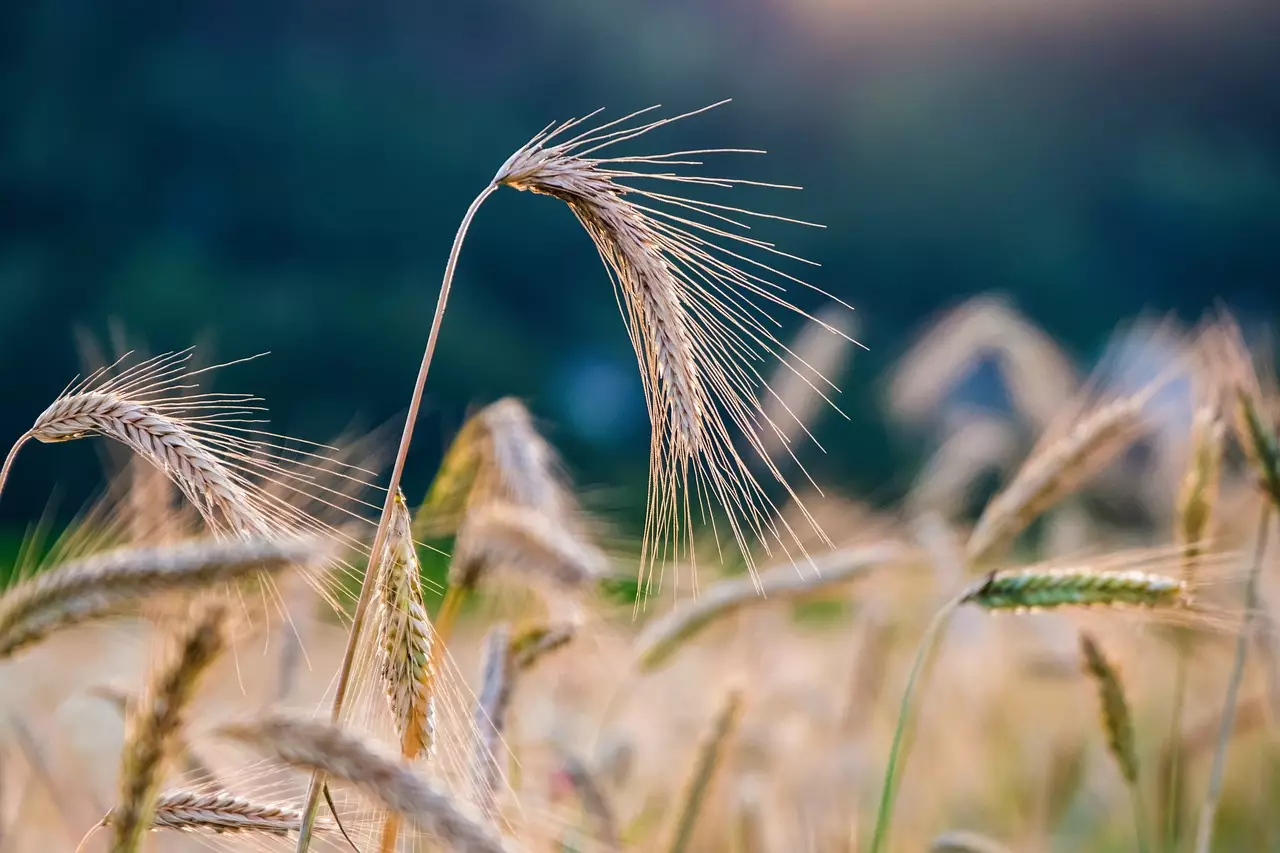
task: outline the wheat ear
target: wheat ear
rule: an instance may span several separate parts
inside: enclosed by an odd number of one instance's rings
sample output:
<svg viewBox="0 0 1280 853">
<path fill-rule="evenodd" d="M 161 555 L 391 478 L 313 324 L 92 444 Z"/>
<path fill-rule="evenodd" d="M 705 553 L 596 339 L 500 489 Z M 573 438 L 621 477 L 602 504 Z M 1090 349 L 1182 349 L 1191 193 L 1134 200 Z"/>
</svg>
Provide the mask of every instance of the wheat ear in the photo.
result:
<svg viewBox="0 0 1280 853">
<path fill-rule="evenodd" d="M 121 770 L 121 800 L 114 813 L 112 853 L 137 853 L 146 833 L 153 826 L 160 787 L 183 725 L 186 710 L 204 673 L 226 646 L 226 607 L 220 603 L 209 603 L 194 613 L 190 629 L 179 639 L 172 657 L 155 672 L 128 718 Z"/>
<path fill-rule="evenodd" d="M 450 585 L 466 589 L 473 588 L 488 568 L 517 570 L 537 583 L 549 581 L 556 587 L 573 592 L 589 588 L 605 575 L 608 567 L 607 559 L 601 551 L 577 535 L 556 518 L 538 510 L 502 503 L 493 503 L 478 508 L 468 514 L 459 534 L 450 566 Z"/>
<path fill-rule="evenodd" d="M 803 576 L 793 565 L 779 565 L 760 572 L 756 578 L 745 577 L 728 579 L 709 586 L 694 600 L 647 625 L 634 643 L 634 658 L 637 667 L 643 671 L 653 670 L 669 660 L 674 653 L 693 637 L 718 620 L 742 608 L 769 602 L 783 601 L 814 594 L 860 577 L 875 568 L 903 557 L 908 552 L 900 544 L 889 542 L 865 547 L 841 549 L 813 559 L 813 564 Z"/>
<path fill-rule="evenodd" d="M 220 791 L 175 790 L 159 794 L 151 828 L 216 833 L 259 833 L 283 836 L 298 829 L 301 812 L 288 806 L 266 803 Z M 118 818 L 114 811 L 107 816 L 107 825 L 112 825 Z"/>
<path fill-rule="evenodd" d="M 1094 682 L 1098 691 L 1103 727 L 1109 749 L 1130 791 L 1133 804 L 1137 842 L 1140 851 L 1148 850 L 1144 828 L 1145 824 L 1139 789 L 1139 769 L 1133 720 L 1122 683 L 1117 672 L 1092 637 L 1082 633 L 1080 643 L 1084 671 Z"/>
<path fill-rule="evenodd" d="M 1010 571 L 992 572 L 982 581 L 974 585 L 963 597 L 962 603 L 973 604 L 988 610 L 1028 610 L 1067 607 L 1099 607 L 1138 606 L 1156 608 L 1185 606 L 1189 602 L 1186 584 L 1180 580 L 1140 571 L 1095 571 L 1084 569 L 1030 569 Z"/>
<path fill-rule="evenodd" d="M 115 615 L 137 605 L 140 597 L 178 590 L 191 591 L 265 572 L 278 572 L 290 566 L 313 561 L 323 553 L 315 541 L 274 539 L 258 541 L 207 541 L 160 548 L 121 549 L 64 564 L 40 574 L 9 589 L 0 600 L 0 660 L 62 627 Z"/>
<path fill-rule="evenodd" d="M 435 788 L 425 779 L 417 775 L 407 763 L 349 732 L 325 723 L 282 716 L 268 716 L 251 722 L 224 725 L 218 730 L 222 736 L 254 747 L 289 765 L 316 770 L 352 785 L 415 823 L 454 853 L 514 853 L 518 850 L 466 812 L 463 806 Z"/>
<path fill-rule="evenodd" d="M 970 536 L 965 552 L 970 565 L 979 564 L 1008 543 L 1033 520 L 1068 494 L 1117 456 L 1141 430 L 1145 407 L 1149 399 L 1149 391 L 1114 401 L 1091 412 L 1076 423 L 1070 431 L 1042 451 L 1035 453 L 1009 483 L 985 507 Z"/>
<path fill-rule="evenodd" d="M 480 690 L 474 712 L 474 726 L 476 737 L 472 752 L 472 789 L 474 799 L 485 818 L 492 822 L 496 815 L 496 791 L 503 778 L 498 758 L 505 751 L 502 740 L 513 688 L 514 669 L 509 628 L 503 624 L 490 629 L 484 640 L 483 671 Z"/>
<path fill-rule="evenodd" d="M 679 805 L 670 840 L 665 846 L 666 853 L 684 853 L 688 848 L 705 798 L 720 766 L 728 743 L 737 725 L 743 700 L 739 690 L 730 690 L 724 698 L 711 726 L 697 752 L 696 760 L 678 801 Z"/>
</svg>

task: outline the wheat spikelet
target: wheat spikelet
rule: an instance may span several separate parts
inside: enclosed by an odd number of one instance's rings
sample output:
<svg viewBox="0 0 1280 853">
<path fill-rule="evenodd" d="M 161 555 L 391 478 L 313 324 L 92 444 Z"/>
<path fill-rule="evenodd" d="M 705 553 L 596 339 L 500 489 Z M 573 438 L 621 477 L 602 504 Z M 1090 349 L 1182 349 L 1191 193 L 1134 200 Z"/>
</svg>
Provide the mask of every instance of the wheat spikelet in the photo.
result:
<svg viewBox="0 0 1280 853">
<path fill-rule="evenodd" d="M 57 628 L 115 615 L 136 605 L 141 597 L 175 590 L 190 591 L 243 578 L 261 572 L 278 572 L 290 566 L 313 561 L 323 553 L 317 543 L 300 540 L 271 539 L 262 541 L 198 542 L 160 548 L 119 549 L 59 566 L 11 587 L 0 600 L 0 660 L 41 639 Z"/>
<path fill-rule="evenodd" d="M 301 816 L 300 811 L 288 806 L 260 802 L 223 791 L 204 791 L 176 790 L 163 793 L 157 798 L 152 827 L 156 829 L 220 833 L 262 833 L 282 836 L 297 830 Z M 106 819 L 107 825 L 111 825 L 118 819 L 114 810 Z M 319 822 L 317 828 L 325 830 L 332 827 L 326 822 Z"/>
<path fill-rule="evenodd" d="M 152 827 L 160 788 L 184 721 L 185 711 L 203 674 L 222 651 L 226 643 L 225 631 L 226 607 L 220 603 L 210 603 L 193 612 L 190 629 L 179 638 L 171 658 L 155 672 L 128 718 L 121 768 L 121 798 L 112 821 L 114 853 L 137 853 L 146 831 Z"/>
<path fill-rule="evenodd" d="M 433 749 L 435 716 L 433 690 L 434 676 L 431 665 L 432 628 L 423 601 L 419 562 L 411 531 L 410 516 L 402 495 L 398 494 L 377 584 L 379 607 L 377 620 L 379 667 L 403 757 L 410 759 Z"/>
<path fill-rule="evenodd" d="M 495 177 L 495 183 L 556 198 L 566 203 L 591 238 L 612 279 L 640 367 L 652 429 L 649 519 L 641 570 L 665 561 L 672 552 L 691 551 L 692 486 L 701 501 L 713 500 L 726 514 L 730 530 L 751 567 L 750 539 L 803 550 L 791 527 L 777 518 L 776 508 L 732 442 L 730 424 L 743 433 L 754 454 L 794 501 L 798 499 L 764 446 L 764 435 L 786 435 L 763 408 L 760 400 L 773 394 L 754 363 L 762 353 L 781 359 L 787 348 L 772 334 L 770 305 L 802 313 L 782 298 L 780 279 L 805 284 L 747 255 L 753 250 L 788 257 L 769 244 L 737 232 L 747 226 L 736 218 L 759 214 L 655 191 L 640 185 L 645 179 L 727 187 L 746 182 L 643 170 L 647 167 L 697 164 L 679 157 L 707 152 L 613 158 L 596 156 L 601 149 L 636 137 L 684 116 L 627 126 L 629 116 L 565 139 L 585 118 L 547 128 L 509 158 Z M 804 377 L 816 389 L 825 379 Z M 822 533 L 801 505 L 807 523 Z M 829 324 L 820 322 L 829 333 L 841 334 Z"/>
<path fill-rule="evenodd" d="M 1016 610 L 1049 609 L 1060 607 L 1104 607 L 1129 605 L 1153 608 L 1182 607 L 1188 603 L 1187 586 L 1181 581 L 1163 576 L 1134 570 L 1118 571 L 1097 571 L 1077 569 L 1029 569 L 1024 570 L 993 572 L 963 596 L 962 603 L 974 604 L 988 610 Z"/>
<path fill-rule="evenodd" d="M 705 589 L 697 599 L 648 624 L 634 642 L 634 661 L 641 670 L 651 670 L 662 665 L 686 642 L 714 622 L 745 606 L 809 595 L 860 576 L 874 568 L 902 557 L 907 551 L 896 543 L 883 543 L 863 548 L 853 548 L 836 551 L 815 560 L 812 576 L 799 576 L 792 565 L 780 565 L 760 573 L 757 578 L 734 578 L 718 582 Z"/>
<path fill-rule="evenodd" d="M 224 725 L 218 730 L 222 736 L 254 747 L 289 765 L 316 770 L 353 785 L 391 809 L 412 820 L 446 847 L 458 853 L 517 853 L 515 848 L 467 813 L 462 805 L 434 788 L 427 780 L 415 774 L 408 764 L 353 734 L 328 724 L 276 715 L 249 722 Z"/>
<path fill-rule="evenodd" d="M 1123 778 L 1131 785 L 1137 784 L 1138 764 L 1135 742 L 1133 722 L 1122 684 L 1116 671 L 1091 636 L 1082 633 L 1080 643 L 1084 670 L 1094 681 L 1098 689 L 1103 725 L 1110 751 L 1120 769 Z"/>
<path fill-rule="evenodd" d="M 492 822 L 496 813 L 495 795 L 502 776 L 498 758 L 504 754 L 502 739 L 513 688 L 513 661 L 510 632 L 506 625 L 497 625 L 488 631 L 483 644 L 483 673 L 474 713 L 476 737 L 472 752 L 472 789 L 474 799 L 485 817 Z"/>
<path fill-rule="evenodd" d="M 474 588 L 489 568 L 516 570 L 536 583 L 548 581 L 561 590 L 578 591 L 588 588 L 606 574 L 608 561 L 602 552 L 555 518 L 535 509 L 528 509 L 504 503 L 491 503 L 469 512 L 457 539 L 450 567 L 450 584 L 464 589 Z"/>
<path fill-rule="evenodd" d="M 969 538 L 966 553 L 970 565 L 979 563 L 1009 542 L 1033 520 L 1068 494 L 1118 455 L 1141 430 L 1148 393 L 1141 393 L 1113 401 L 1096 409 L 1080 419 L 1062 438 L 1033 454 L 1005 488 L 992 498 L 979 518 Z"/>
</svg>

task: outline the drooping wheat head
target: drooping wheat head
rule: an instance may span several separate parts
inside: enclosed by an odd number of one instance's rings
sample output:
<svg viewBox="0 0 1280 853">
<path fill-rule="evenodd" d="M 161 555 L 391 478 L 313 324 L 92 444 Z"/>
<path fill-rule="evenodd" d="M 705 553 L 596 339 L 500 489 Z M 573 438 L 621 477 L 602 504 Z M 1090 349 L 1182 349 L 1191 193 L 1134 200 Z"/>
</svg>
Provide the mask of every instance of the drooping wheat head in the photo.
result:
<svg viewBox="0 0 1280 853">
<path fill-rule="evenodd" d="M 550 585 L 559 592 L 579 593 L 589 589 L 607 573 L 608 561 L 601 551 L 555 517 L 537 510 L 504 503 L 491 503 L 478 508 L 469 514 L 457 539 L 450 567 L 450 585 L 471 589 L 488 570 L 511 570 L 537 585 Z"/>
<path fill-rule="evenodd" d="M 143 837 L 153 826 L 160 789 L 184 723 L 187 708 L 203 675 L 225 648 L 227 610 L 221 602 L 208 601 L 193 610 L 189 629 L 179 638 L 171 655 L 155 672 L 128 717 L 120 778 L 121 794 L 111 825 L 113 832 L 113 853 L 135 853 L 140 850 Z"/>
<path fill-rule="evenodd" d="M 963 596 L 962 603 L 973 604 L 988 610 L 1012 610 L 1019 611 L 1068 607 L 1100 607 L 1137 606 L 1153 608 L 1184 607 L 1189 602 L 1186 583 L 1173 578 L 1134 570 L 1120 571 L 1101 571 L 1085 569 L 1034 569 L 992 572 Z"/>
<path fill-rule="evenodd" d="M 763 435 L 782 432 L 761 406 L 770 391 L 756 364 L 762 354 L 777 358 L 788 349 L 773 335 L 770 307 L 804 313 L 783 298 L 783 281 L 805 284 L 750 255 L 760 253 L 791 258 L 766 242 L 743 235 L 745 217 L 778 218 L 648 188 L 647 181 L 725 187 L 749 182 L 652 170 L 699 164 L 686 158 L 714 151 L 690 151 L 648 156 L 599 156 L 604 148 L 632 139 L 685 116 L 630 125 L 636 113 L 569 137 L 586 119 L 572 120 L 544 130 L 513 155 L 495 176 L 495 183 L 557 198 L 568 205 L 594 243 L 613 281 L 640 367 L 652 427 L 650 501 L 642 570 L 693 548 L 688 538 L 695 506 L 701 511 L 716 503 L 724 511 L 730 532 L 750 565 L 754 540 L 787 551 L 803 549 L 734 443 L 731 426 L 742 434 L 753 456 L 794 502 L 799 499 L 763 446 Z M 825 380 L 805 376 L 817 388 Z"/>
<path fill-rule="evenodd" d="M 302 812 L 290 806 L 262 802 L 223 791 L 174 790 L 162 793 L 157 798 L 152 828 L 191 832 L 251 834 L 258 833 L 282 836 L 297 830 Z M 317 829 L 324 831 L 332 829 L 332 824 L 325 819 L 317 824 Z M 106 817 L 108 827 L 119 819 L 114 811 Z"/>
<path fill-rule="evenodd" d="M 1090 635 L 1081 633 L 1080 645 L 1084 671 L 1094 682 L 1098 691 L 1103 727 L 1109 749 L 1119 768 L 1122 776 L 1130 785 L 1137 784 L 1138 764 L 1133 722 L 1123 685 L 1116 670 Z"/>
</svg>

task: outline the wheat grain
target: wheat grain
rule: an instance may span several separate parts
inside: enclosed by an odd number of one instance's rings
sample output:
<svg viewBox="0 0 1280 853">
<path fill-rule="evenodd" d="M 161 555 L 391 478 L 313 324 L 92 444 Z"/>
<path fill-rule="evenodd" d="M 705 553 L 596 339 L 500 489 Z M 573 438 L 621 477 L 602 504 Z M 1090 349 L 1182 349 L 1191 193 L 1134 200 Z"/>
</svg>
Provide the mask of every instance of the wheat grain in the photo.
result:
<svg viewBox="0 0 1280 853">
<path fill-rule="evenodd" d="M 278 572 L 288 567 L 316 560 L 324 552 L 315 541 L 275 539 L 262 541 L 198 542 L 160 548 L 120 549 L 62 565 L 42 573 L 9 589 L 0 600 L 0 660 L 43 638 L 56 629 L 114 615 L 137 605 L 141 597 L 176 590 L 190 591 L 240 579 L 261 572 Z"/>
<path fill-rule="evenodd" d="M 137 853 L 147 830 L 152 826 L 159 792 L 167 765 L 173 756 L 178 737 L 183 726 L 186 709 L 204 673 L 222 651 L 226 643 L 225 631 L 226 607 L 217 602 L 207 604 L 192 613 L 191 628 L 179 638 L 171 658 L 154 673 L 141 697 L 128 716 L 121 768 L 121 798 L 111 825 L 113 830 L 113 853 Z"/>
<path fill-rule="evenodd" d="M 1094 571 L 1083 569 L 1030 569 L 1024 570 L 993 572 L 964 595 L 962 603 L 974 604 L 988 610 L 1016 610 L 1049 609 L 1060 607 L 1105 607 L 1131 605 L 1156 608 L 1185 606 L 1188 602 L 1187 586 L 1183 582 L 1163 576 L 1139 571 Z"/>
<path fill-rule="evenodd" d="M 425 831 L 455 853 L 515 853 L 517 848 L 500 838 L 464 810 L 464 806 L 436 789 L 425 779 L 415 774 L 408 764 L 353 734 L 326 723 L 275 715 L 248 722 L 223 725 L 218 732 L 224 737 L 241 742 L 268 753 L 286 764 L 316 770 L 353 785 L 391 809 L 414 821 Z"/>
</svg>

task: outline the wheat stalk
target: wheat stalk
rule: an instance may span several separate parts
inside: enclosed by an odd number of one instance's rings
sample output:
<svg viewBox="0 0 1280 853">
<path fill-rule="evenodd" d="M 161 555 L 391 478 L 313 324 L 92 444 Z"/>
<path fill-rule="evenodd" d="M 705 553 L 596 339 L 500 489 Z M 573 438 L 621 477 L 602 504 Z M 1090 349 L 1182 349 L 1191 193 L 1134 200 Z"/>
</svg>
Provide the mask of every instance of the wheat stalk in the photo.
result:
<svg viewBox="0 0 1280 853">
<path fill-rule="evenodd" d="M 211 603 L 192 613 L 191 628 L 178 639 L 173 656 L 155 672 L 139 700 L 128 715 L 121 769 L 121 798 L 111 823 L 113 831 L 112 853 L 136 853 L 154 820 L 157 802 L 166 767 L 173 755 L 184 721 L 185 712 L 204 673 L 226 646 L 226 607 L 220 603 Z"/>
<path fill-rule="evenodd" d="M 353 785 L 391 809 L 410 819 L 454 853 L 513 853 L 517 850 L 465 811 L 463 806 L 435 788 L 425 779 L 417 775 L 407 763 L 349 732 L 325 723 L 276 715 L 248 722 L 227 724 L 218 730 L 222 736 L 254 747 L 289 765 L 316 770 Z"/>
<path fill-rule="evenodd" d="M 745 577 L 728 579 L 709 586 L 694 600 L 649 623 L 634 642 L 634 661 L 643 672 L 660 666 L 693 637 L 718 620 L 745 607 L 772 601 L 787 600 L 814 594 L 859 577 L 877 567 L 901 558 L 908 552 L 900 544 L 887 542 L 870 546 L 837 550 L 815 559 L 809 573 L 800 574 L 796 566 L 781 565 L 767 569 L 754 578 Z"/>
<path fill-rule="evenodd" d="M 1186 584 L 1180 580 L 1136 570 L 1112 571 L 1097 571 L 1085 569 L 1029 569 L 1023 570 L 993 572 L 965 593 L 961 603 L 973 604 L 988 610 L 1026 610 L 1065 607 L 1087 607 L 1142 606 L 1152 608 L 1185 606 L 1189 602 Z"/>
<path fill-rule="evenodd" d="M 261 541 L 197 542 L 160 548 L 119 549 L 55 567 L 11 588 L 0 599 L 0 660 L 41 639 L 56 629 L 114 615 L 137 605 L 139 598 L 176 590 L 191 591 L 239 579 L 260 572 L 278 572 L 290 566 L 310 562 L 323 553 L 314 541 L 274 539 Z"/>
<path fill-rule="evenodd" d="M 725 696 L 708 732 L 699 747 L 694 765 L 680 797 L 670 840 L 665 846 L 666 853 L 683 853 L 688 848 L 705 797 L 713 782 L 722 761 L 726 746 L 736 727 L 741 709 L 741 692 L 735 689 Z"/>
</svg>

